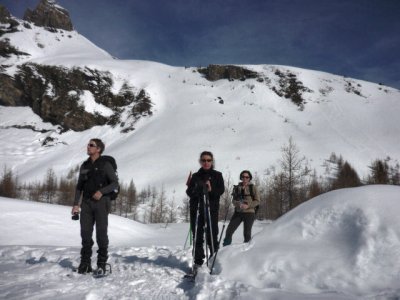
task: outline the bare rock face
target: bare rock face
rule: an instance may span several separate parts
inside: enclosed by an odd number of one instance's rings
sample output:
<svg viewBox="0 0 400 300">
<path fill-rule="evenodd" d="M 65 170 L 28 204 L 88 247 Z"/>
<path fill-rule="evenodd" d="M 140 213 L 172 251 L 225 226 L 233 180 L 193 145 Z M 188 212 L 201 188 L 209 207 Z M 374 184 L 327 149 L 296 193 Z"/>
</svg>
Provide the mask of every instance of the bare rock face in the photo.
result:
<svg viewBox="0 0 400 300">
<path fill-rule="evenodd" d="M 26 103 L 23 99 L 23 93 L 19 89 L 15 87 L 14 80 L 9 76 L 5 74 L 0 73 L 0 105 L 9 106 L 22 106 L 26 105 Z"/>
<path fill-rule="evenodd" d="M 4 23 L 2 24 L 8 23 L 8 20 L 11 18 L 11 14 L 9 12 L 4 6 L 0 5 L 0 23 Z"/>
<path fill-rule="evenodd" d="M 23 19 L 29 22 L 33 23 L 37 26 L 45 27 L 51 30 L 62 29 L 68 31 L 72 31 L 73 27 L 68 11 L 63 8 L 57 4 L 54 0 L 41 0 L 37 7 L 33 11 L 29 9 L 26 11 Z"/>
<path fill-rule="evenodd" d="M 17 67 L 17 72 L 13 77 L 0 73 L 0 105 L 7 106 L 28 106 L 46 122 L 50 122 L 54 125 L 58 125 L 64 130 L 82 131 L 98 125 L 120 126 L 125 128 L 120 132 L 128 132 L 135 129 L 134 125 L 141 117 L 152 116 L 152 101 L 144 89 L 136 92 L 134 88 L 125 83 L 117 95 L 113 91 L 113 82 L 111 73 L 88 68 L 77 68 L 69 69 L 57 66 L 49 66 L 30 63 L 26 63 Z M 113 114 L 109 116 L 104 116 L 97 112 L 87 112 L 80 98 L 86 90 L 93 95 L 95 103 L 112 110 Z M 121 122 L 121 117 L 125 112 L 130 116 L 129 121 Z"/>
<path fill-rule="evenodd" d="M 2 26 L 0 28 L 0 38 L 3 34 L 7 33 L 10 33 L 18 31 L 17 28 L 19 24 L 11 15 L 7 9 L 4 6 L 0 4 L 0 24 L 2 24 Z"/>
<path fill-rule="evenodd" d="M 205 75 L 206 79 L 210 81 L 216 81 L 221 79 L 236 80 L 244 80 L 250 78 L 258 78 L 258 74 L 255 72 L 239 66 L 229 65 L 210 65 L 206 68 L 202 68 L 198 69 L 199 72 Z"/>
</svg>

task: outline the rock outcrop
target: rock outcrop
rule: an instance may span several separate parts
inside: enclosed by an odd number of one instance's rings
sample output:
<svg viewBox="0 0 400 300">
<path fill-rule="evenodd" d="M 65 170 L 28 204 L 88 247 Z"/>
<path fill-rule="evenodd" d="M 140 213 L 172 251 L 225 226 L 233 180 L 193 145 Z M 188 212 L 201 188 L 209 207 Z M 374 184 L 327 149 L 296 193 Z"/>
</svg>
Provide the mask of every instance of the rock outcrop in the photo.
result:
<svg viewBox="0 0 400 300">
<path fill-rule="evenodd" d="M 11 15 L 7 9 L 2 5 L 0 3 L 0 23 L 6 24 L 11 17 Z"/>
<path fill-rule="evenodd" d="M 33 11 L 29 9 L 26 11 L 23 19 L 29 22 L 31 22 L 38 26 L 44 27 L 52 31 L 59 29 L 62 29 L 68 31 L 72 31 L 73 27 L 68 11 L 57 4 L 52 0 L 41 0 L 37 7 Z"/>
<path fill-rule="evenodd" d="M 304 109 L 305 100 L 303 96 L 303 92 L 312 93 L 313 91 L 305 86 L 301 81 L 299 81 L 296 75 L 288 71 L 285 73 L 277 69 L 276 69 L 274 73 L 279 79 L 279 87 L 272 87 L 272 89 L 279 97 L 283 97 L 291 100 L 291 101 L 302 109 Z"/>
<path fill-rule="evenodd" d="M 26 105 L 22 97 L 22 91 L 17 88 L 16 87 L 13 78 L 8 75 L 0 73 L 0 105 L 9 106 L 22 106 Z"/>
<path fill-rule="evenodd" d="M 65 130 L 83 131 L 97 125 L 107 125 L 124 127 L 123 132 L 134 130 L 134 123 L 143 116 L 148 116 L 152 114 L 152 106 L 151 99 L 143 89 L 135 93 L 133 88 L 126 84 L 117 95 L 113 93 L 113 82 L 111 73 L 87 68 L 78 68 L 70 69 L 54 66 L 48 66 L 29 63 L 18 66 L 18 70 L 13 78 L 5 74 L 0 73 L 0 105 L 9 106 L 28 106 L 45 121 L 60 126 Z M 93 97 L 95 102 L 112 112 L 112 115 L 104 116 L 99 113 L 86 111 L 81 99 L 83 93 L 90 93 Z M 130 123 L 121 122 L 121 116 L 124 111 L 129 117 Z"/>
<path fill-rule="evenodd" d="M 0 3 L 0 24 L 2 24 L 2 26 L 0 26 L 0 38 L 3 34 L 8 33 L 16 32 L 17 31 L 17 27 L 19 24 L 11 15 L 9 11 L 2 5 Z"/>
<path fill-rule="evenodd" d="M 210 65 L 206 68 L 198 68 L 198 72 L 205 75 L 206 79 L 210 81 L 216 81 L 221 79 L 236 80 L 245 80 L 249 78 L 259 78 L 258 73 L 239 66 L 229 65 Z"/>
<path fill-rule="evenodd" d="M 11 45 L 8 39 L 2 39 L 4 40 L 0 40 L 0 57 L 10 58 L 9 57 L 14 54 L 18 56 L 23 55 L 29 56 L 29 54 L 18 50 L 18 49 Z M 1 68 L 0 71 L 1 73 Z"/>
</svg>

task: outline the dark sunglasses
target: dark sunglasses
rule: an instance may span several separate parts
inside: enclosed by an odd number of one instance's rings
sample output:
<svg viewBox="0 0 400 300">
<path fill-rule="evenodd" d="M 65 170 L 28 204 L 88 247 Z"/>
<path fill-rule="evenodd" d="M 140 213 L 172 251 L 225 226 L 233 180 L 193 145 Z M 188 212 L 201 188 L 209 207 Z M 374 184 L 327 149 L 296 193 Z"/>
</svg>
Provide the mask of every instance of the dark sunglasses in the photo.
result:
<svg viewBox="0 0 400 300">
<path fill-rule="evenodd" d="M 249 176 L 242 176 L 242 180 L 243 178 L 247 178 L 247 179 L 251 177 Z"/>
<path fill-rule="evenodd" d="M 95 144 L 90 143 L 86 146 L 91 147 L 97 147 L 97 145 Z"/>
<path fill-rule="evenodd" d="M 214 160 L 210 159 L 201 159 L 202 164 L 203 163 L 207 162 L 211 162 Z"/>
</svg>

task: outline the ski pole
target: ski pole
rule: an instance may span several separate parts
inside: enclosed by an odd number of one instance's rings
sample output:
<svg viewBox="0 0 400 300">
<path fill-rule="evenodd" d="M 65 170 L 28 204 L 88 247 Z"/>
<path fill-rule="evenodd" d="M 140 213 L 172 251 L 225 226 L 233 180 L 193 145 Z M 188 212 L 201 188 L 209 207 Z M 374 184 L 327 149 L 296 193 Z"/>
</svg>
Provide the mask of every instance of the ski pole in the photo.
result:
<svg viewBox="0 0 400 300">
<path fill-rule="evenodd" d="M 203 201 L 203 230 L 205 239 L 206 255 L 206 265 L 208 266 L 209 259 L 208 258 L 208 242 L 207 233 L 209 228 L 207 220 L 207 216 L 206 200 L 206 193 L 204 190 Z"/>
<path fill-rule="evenodd" d="M 186 249 L 187 242 L 188 242 L 190 236 L 190 246 L 191 244 L 191 224 L 189 224 L 189 229 L 184 245 L 183 249 Z"/>
<path fill-rule="evenodd" d="M 193 244 L 193 236 L 191 228 L 191 223 L 190 225 L 189 238 L 190 242 L 190 246 L 194 245 Z"/>
<path fill-rule="evenodd" d="M 200 209 L 200 201 L 198 201 L 198 205 L 196 215 L 196 219 L 194 235 L 193 247 L 192 254 L 192 260 L 193 258 L 192 265 L 192 270 L 194 270 L 195 261 L 196 251 L 197 243 L 198 233 L 197 235 L 198 228 L 198 224 Z"/>
<path fill-rule="evenodd" d="M 206 197 L 206 201 L 208 214 L 208 219 L 210 232 L 211 248 L 211 255 L 213 255 L 215 251 L 214 244 L 214 239 L 212 229 L 213 229 L 211 217 L 210 212 L 210 208 L 209 199 L 210 198 Z"/>
</svg>

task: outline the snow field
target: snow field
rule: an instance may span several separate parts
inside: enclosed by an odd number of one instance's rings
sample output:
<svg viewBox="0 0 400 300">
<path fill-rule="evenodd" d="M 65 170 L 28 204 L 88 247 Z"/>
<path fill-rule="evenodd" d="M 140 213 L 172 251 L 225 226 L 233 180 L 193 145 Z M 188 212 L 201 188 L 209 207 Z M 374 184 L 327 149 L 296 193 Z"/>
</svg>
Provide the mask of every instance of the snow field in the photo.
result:
<svg viewBox="0 0 400 300">
<path fill-rule="evenodd" d="M 191 249 L 183 249 L 188 230 L 188 224 L 142 224 L 115 216 L 110 216 L 109 234 L 110 238 L 109 261 L 113 268 L 113 274 L 107 278 L 96 279 L 71 272 L 71 268 L 79 264 L 80 239 L 78 222 L 70 220 L 70 208 L 66 207 L 0 198 L 0 223 L 7 229 L 0 232 L 0 298 L 13 299 L 225 299 L 321 299 L 325 300 L 344 299 L 397 299 L 400 295 L 399 273 L 400 258 L 400 206 L 399 197 L 400 187 L 376 185 L 334 191 L 317 197 L 301 205 L 274 222 L 255 222 L 252 242 L 243 245 L 242 226 L 235 232 L 233 244 L 219 250 L 213 276 L 205 265 L 200 270 L 195 283 L 190 283 L 181 279 L 191 266 Z M 95 246 L 92 264 L 95 265 Z"/>
</svg>

